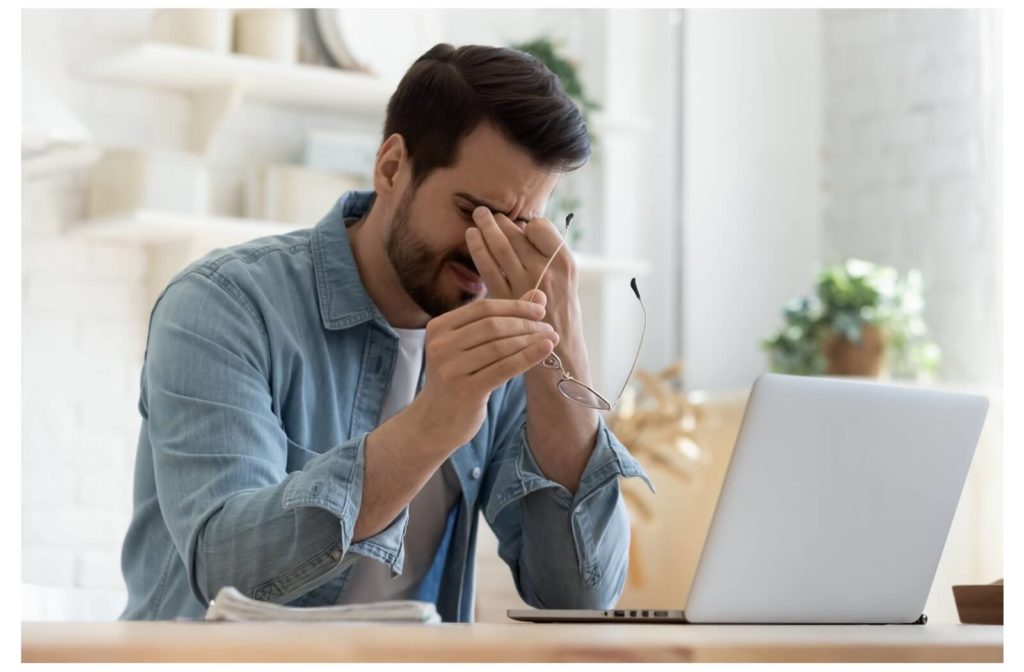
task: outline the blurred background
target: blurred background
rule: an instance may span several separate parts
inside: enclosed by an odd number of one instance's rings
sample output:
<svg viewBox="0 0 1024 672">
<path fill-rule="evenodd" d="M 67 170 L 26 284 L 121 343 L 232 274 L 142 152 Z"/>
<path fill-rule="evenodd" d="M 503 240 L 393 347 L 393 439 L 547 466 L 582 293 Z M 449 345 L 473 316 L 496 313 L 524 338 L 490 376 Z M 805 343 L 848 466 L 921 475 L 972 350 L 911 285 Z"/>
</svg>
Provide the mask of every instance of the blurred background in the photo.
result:
<svg viewBox="0 0 1024 672">
<path fill-rule="evenodd" d="M 623 481 L 633 520 L 630 576 L 620 605 L 680 608 L 686 597 L 750 387 L 762 371 L 865 377 L 986 394 L 991 408 L 926 609 L 932 622 L 957 621 L 950 586 L 1002 578 L 1001 26 L 999 13 L 986 10 L 205 10 L 24 10 L 22 14 L 22 556 L 23 619 L 115 619 L 124 605 L 119 548 L 130 517 L 139 379 L 151 303 L 173 273 L 214 247 L 316 224 L 345 190 L 367 187 L 388 97 L 410 63 L 436 42 L 517 46 L 545 60 L 585 111 L 596 146 L 590 163 L 561 181 L 547 217 L 576 213 L 572 245 L 581 273 L 581 298 L 595 380 L 612 398 L 623 384 L 640 338 L 641 315 L 627 283 L 636 276 L 649 318 L 637 371 L 611 424 L 653 477 L 659 496 Z M 504 609 L 521 604 L 488 530 L 482 526 L 477 620 L 504 620 Z"/>
</svg>

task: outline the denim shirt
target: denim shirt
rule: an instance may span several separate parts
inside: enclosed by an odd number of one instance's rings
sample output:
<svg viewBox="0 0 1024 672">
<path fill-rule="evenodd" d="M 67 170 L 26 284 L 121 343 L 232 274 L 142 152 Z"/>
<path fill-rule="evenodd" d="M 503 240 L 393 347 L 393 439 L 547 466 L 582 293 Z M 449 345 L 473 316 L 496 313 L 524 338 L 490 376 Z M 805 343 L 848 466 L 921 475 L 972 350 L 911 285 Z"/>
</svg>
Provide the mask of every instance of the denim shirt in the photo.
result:
<svg viewBox="0 0 1024 672">
<path fill-rule="evenodd" d="M 349 244 L 344 219 L 361 216 L 372 203 L 374 192 L 346 192 L 317 226 L 214 251 L 179 273 L 159 297 L 151 315 L 139 404 L 142 420 L 135 467 L 133 516 L 122 549 L 122 568 L 130 597 L 122 619 L 200 618 L 220 587 L 231 585 L 255 599 L 296 606 L 334 605 L 357 555 L 387 563 L 394 575 L 402 571 L 408 508 L 380 533 L 353 543 L 353 531 L 362 500 L 365 438 L 378 424 L 397 357 L 398 337 L 364 289 Z M 594 448 L 575 494 L 544 476 L 527 445 L 525 394 L 521 375 L 491 393 L 485 421 L 476 436 L 450 456 L 463 492 L 447 521 L 445 538 L 420 595 L 430 595 L 444 621 L 472 621 L 474 601 L 474 555 L 480 511 L 499 541 L 498 553 L 509 567 L 523 601 L 539 608 L 609 608 L 622 593 L 627 569 L 629 525 L 618 482 L 619 476 L 648 478 L 601 418 Z"/>
</svg>

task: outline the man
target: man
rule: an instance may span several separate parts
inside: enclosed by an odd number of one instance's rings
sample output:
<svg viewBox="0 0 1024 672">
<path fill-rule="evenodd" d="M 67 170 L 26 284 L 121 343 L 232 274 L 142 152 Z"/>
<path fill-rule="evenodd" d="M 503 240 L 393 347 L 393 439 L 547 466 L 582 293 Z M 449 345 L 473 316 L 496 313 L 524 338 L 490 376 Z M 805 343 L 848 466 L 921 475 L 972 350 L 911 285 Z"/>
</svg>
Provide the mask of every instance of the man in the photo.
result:
<svg viewBox="0 0 1024 672">
<path fill-rule="evenodd" d="M 213 252 L 178 275 L 163 292 L 152 312 L 139 406 L 143 419 L 135 473 L 134 515 L 124 543 L 122 565 L 129 592 L 124 619 L 199 618 L 220 587 L 232 585 L 251 597 L 299 607 L 405 598 L 434 601 L 444 621 L 472 621 L 477 513 L 483 511 L 524 600 L 540 608 L 607 608 L 622 594 L 630 535 L 617 477 L 645 475 L 595 412 L 561 396 L 551 370 L 536 366 L 554 350 L 574 377 L 590 382 L 573 261 L 565 249 L 555 256 L 536 296 L 530 292 L 560 241 L 557 226 L 541 216 L 560 174 L 580 166 L 590 154 L 590 143 L 580 114 L 551 73 L 534 58 L 513 50 L 440 44 L 413 64 L 390 101 L 373 175 L 374 192 L 347 192 L 316 227 Z"/>
</svg>

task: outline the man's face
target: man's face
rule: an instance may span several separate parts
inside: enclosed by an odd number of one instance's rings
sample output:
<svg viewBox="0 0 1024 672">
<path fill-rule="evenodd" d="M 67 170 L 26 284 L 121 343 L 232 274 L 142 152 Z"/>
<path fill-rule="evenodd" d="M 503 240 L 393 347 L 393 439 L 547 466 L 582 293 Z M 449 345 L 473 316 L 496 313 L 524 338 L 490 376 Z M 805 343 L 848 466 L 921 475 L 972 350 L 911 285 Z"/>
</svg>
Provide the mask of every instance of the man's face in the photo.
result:
<svg viewBox="0 0 1024 672">
<path fill-rule="evenodd" d="M 526 151 L 512 144 L 489 125 L 483 123 L 461 140 L 454 166 L 434 170 L 415 191 L 407 187 L 395 209 L 385 241 L 388 257 L 404 290 L 432 318 L 482 297 L 486 291 L 473 263 L 465 238 L 466 229 L 475 225 L 471 214 L 476 206 L 485 205 L 496 213 L 503 213 L 522 228 L 530 220 L 542 216 L 548 199 L 558 180 L 559 173 L 538 167 Z"/>
</svg>

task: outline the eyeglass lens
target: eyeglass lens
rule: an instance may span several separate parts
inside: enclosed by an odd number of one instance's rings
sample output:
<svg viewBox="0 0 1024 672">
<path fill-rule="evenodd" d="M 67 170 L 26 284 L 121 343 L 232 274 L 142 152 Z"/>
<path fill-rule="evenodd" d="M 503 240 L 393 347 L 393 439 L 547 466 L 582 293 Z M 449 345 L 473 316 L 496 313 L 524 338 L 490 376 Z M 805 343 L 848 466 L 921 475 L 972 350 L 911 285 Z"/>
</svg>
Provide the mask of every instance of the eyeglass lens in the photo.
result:
<svg viewBox="0 0 1024 672">
<path fill-rule="evenodd" d="M 611 410 L 610 405 L 602 398 L 595 393 L 589 388 L 583 384 L 573 380 L 564 379 L 558 383 L 558 389 L 564 396 L 573 401 L 587 407 L 599 410 Z"/>
</svg>

